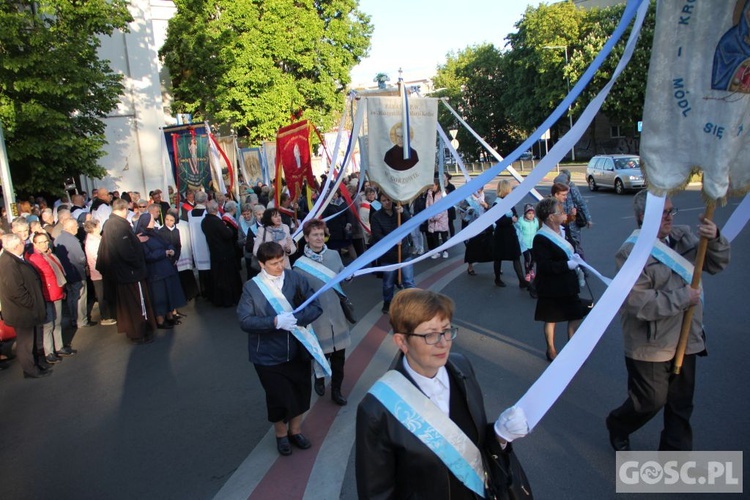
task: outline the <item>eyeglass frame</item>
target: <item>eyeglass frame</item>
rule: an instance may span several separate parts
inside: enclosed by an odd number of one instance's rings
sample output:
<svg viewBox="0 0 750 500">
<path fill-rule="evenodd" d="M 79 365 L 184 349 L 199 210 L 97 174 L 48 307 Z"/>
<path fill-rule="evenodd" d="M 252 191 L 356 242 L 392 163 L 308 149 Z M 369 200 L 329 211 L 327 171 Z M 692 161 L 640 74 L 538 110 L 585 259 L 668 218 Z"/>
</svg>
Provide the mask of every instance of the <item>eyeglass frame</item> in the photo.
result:
<svg viewBox="0 0 750 500">
<path fill-rule="evenodd" d="M 451 342 L 456 338 L 458 333 L 459 327 L 456 326 L 452 326 L 448 328 L 439 332 L 430 332 L 422 334 L 411 332 L 413 333 L 403 333 L 407 336 L 412 336 L 419 337 L 423 339 L 426 345 L 437 345 L 442 337 L 446 342 Z M 430 343 L 427 339 L 432 335 L 437 335 L 435 343 Z"/>
<path fill-rule="evenodd" d="M 674 217 L 679 211 L 680 210 L 676 207 L 673 207 L 669 210 L 664 210 L 662 213 L 662 217 L 664 217 L 668 215 Z"/>
</svg>

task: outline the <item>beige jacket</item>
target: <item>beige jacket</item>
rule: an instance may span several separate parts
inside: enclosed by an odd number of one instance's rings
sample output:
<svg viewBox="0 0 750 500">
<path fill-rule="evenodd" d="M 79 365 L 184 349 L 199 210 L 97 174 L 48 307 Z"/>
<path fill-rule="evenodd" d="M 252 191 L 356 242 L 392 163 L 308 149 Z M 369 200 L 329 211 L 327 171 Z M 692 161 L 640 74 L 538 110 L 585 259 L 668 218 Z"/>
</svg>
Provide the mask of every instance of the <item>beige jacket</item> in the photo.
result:
<svg viewBox="0 0 750 500">
<path fill-rule="evenodd" d="M 674 357 L 680 333 L 683 316 L 689 305 L 689 295 L 685 281 L 668 267 L 650 256 L 620 311 L 626 357 L 637 360 L 654 362 L 669 361 Z M 713 275 L 727 267 L 730 259 L 730 244 L 722 235 L 709 242 L 703 270 Z M 673 249 L 689 261 L 694 262 L 696 254 L 699 238 L 691 232 L 689 226 L 674 226 L 670 235 Z M 699 303 L 695 308 L 687 347 L 686 354 L 694 354 L 702 352 L 705 348 L 703 333 L 703 304 Z M 616 255 L 617 271 L 621 268 L 632 250 L 633 243 L 624 243 Z"/>
</svg>

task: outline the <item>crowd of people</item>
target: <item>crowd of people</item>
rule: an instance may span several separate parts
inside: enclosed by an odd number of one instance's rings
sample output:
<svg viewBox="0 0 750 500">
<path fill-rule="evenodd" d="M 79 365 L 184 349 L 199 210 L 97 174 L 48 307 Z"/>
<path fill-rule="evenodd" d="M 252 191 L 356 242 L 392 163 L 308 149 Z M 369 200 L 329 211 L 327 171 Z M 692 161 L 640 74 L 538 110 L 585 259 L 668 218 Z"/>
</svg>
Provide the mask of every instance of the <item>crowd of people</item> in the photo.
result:
<svg viewBox="0 0 750 500">
<path fill-rule="evenodd" d="M 344 269 L 344 259 L 352 260 L 454 188 L 447 173 L 410 204 L 395 203 L 387 194 L 352 176 L 319 217 L 303 222 L 310 206 L 305 192 L 295 201 L 285 191 L 276 207 L 266 185 L 248 189 L 241 203 L 222 195 L 188 191 L 179 205 L 162 200 L 160 189 L 143 198 L 136 192 L 117 194 L 100 188 L 90 200 L 78 193 L 50 208 L 42 198 L 19 206 L 24 212 L 3 229 L 0 259 L 0 303 L 3 326 L 15 328 L 18 362 L 25 377 L 38 378 L 52 374 L 51 366 L 78 352 L 71 345 L 76 329 L 93 326 L 92 301 L 98 302 L 101 326 L 114 326 L 134 344 L 152 343 L 157 329 L 172 330 L 186 316 L 178 310 L 200 295 L 217 307 L 236 307 L 240 328 L 248 334 L 248 354 L 266 395 L 267 417 L 274 427 L 278 452 L 284 456 L 313 445 L 301 431 L 302 415 L 310 408 L 311 390 L 323 397 L 328 377 L 333 404 L 347 405 L 343 387 L 346 350 L 351 342 L 351 319 L 347 315 L 345 292 L 336 284 L 315 299 L 311 297 Z M 622 313 L 629 398 L 605 420 L 614 450 L 629 450 L 629 436 L 664 408 L 664 429 L 659 450 L 692 449 L 690 418 L 695 380 L 695 357 L 704 355 L 700 291 L 690 288 L 677 266 L 694 260 L 699 235 L 709 240 L 705 270 L 714 273 L 727 267 L 730 247 L 711 220 L 701 219 L 697 237 L 687 226 L 671 226 L 676 212 L 668 199 L 661 223 L 657 248 L 626 300 Z M 397 271 L 382 271 L 382 312 L 388 315 L 400 356 L 382 382 L 398 398 L 422 405 L 425 394 L 435 404 L 428 417 L 482 451 L 489 440 L 500 444 L 500 453 L 512 453 L 510 442 L 529 432 L 524 414 L 516 408 L 507 409 L 493 425 L 487 423 L 480 391 L 468 359 L 449 352 L 458 331 L 451 323 L 455 307 L 447 296 L 415 288 L 412 257 L 431 250 L 435 260 L 449 255 L 434 251 L 454 233 L 457 218 L 465 229 L 491 208 L 481 188 L 459 205 L 436 214 L 379 257 L 377 265 L 407 263 Z M 550 195 L 534 205 L 526 204 L 521 215 L 514 206 L 464 245 L 468 276 L 477 276 L 475 264 L 492 261 L 495 286 L 504 287 L 501 263 L 510 260 L 519 286 L 537 300 L 534 319 L 542 323 L 548 361 L 556 359 L 555 325 L 567 321 L 567 337 L 572 337 L 591 304 L 579 296 L 584 283 L 582 228 L 593 226 L 591 213 L 567 171 L 562 171 L 551 186 Z M 451 491 L 451 498 L 472 498 L 472 486 L 453 474 L 425 475 L 423 471 L 449 467 L 437 460 L 398 417 L 388 413 L 393 398 L 373 386 L 357 412 L 357 481 L 361 497 L 407 496 L 407 492 Z M 683 310 L 696 307 L 682 378 L 669 376 Z M 642 225 L 646 199 L 644 191 L 634 197 L 636 220 Z M 500 180 L 494 205 L 500 203 L 514 188 L 509 180 Z M 628 240 L 617 254 L 618 269 L 628 256 L 634 241 Z M 300 226 L 303 240 L 292 237 Z M 652 339 L 654 327 L 660 331 L 658 339 Z M 13 356 L 3 348 L 4 359 Z"/>
</svg>

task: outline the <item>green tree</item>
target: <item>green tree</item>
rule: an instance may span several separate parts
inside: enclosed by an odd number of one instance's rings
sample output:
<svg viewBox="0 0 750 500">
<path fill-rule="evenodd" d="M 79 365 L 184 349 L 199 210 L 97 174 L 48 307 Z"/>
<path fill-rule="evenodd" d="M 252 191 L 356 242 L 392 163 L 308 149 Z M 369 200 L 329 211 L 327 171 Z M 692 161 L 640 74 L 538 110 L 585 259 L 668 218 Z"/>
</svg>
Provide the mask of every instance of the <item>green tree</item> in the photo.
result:
<svg viewBox="0 0 750 500">
<path fill-rule="evenodd" d="M 436 76 L 433 80 L 435 87 L 442 89 L 437 93 L 441 97 L 447 97 L 449 105 L 489 144 L 503 154 L 507 154 L 518 143 L 519 137 L 518 131 L 510 124 L 503 108 L 500 104 L 500 97 L 506 90 L 507 81 L 504 77 L 504 55 L 491 44 L 485 44 L 467 48 L 457 53 L 448 54 L 446 63 L 438 67 Z M 476 160 L 484 149 L 469 132 L 459 127 L 458 141 L 461 145 L 460 150 L 468 160 Z M 440 107 L 439 121 L 445 130 L 456 125 L 456 119 L 447 109 Z"/>
<path fill-rule="evenodd" d="M 508 90 L 501 98 L 513 122 L 528 132 L 540 125 L 566 95 L 568 78 L 572 88 L 610 37 L 622 15 L 625 5 L 621 4 L 605 8 L 581 9 L 569 1 L 535 7 L 529 7 L 516 25 L 518 31 L 508 35 Z M 602 112 L 612 120 L 624 124 L 633 124 L 641 119 L 655 18 L 655 2 L 652 2 L 648 16 L 644 23 L 635 53 L 602 107 Z M 629 30 L 617 44 L 592 81 L 571 109 L 575 118 L 610 78 L 624 50 Z M 568 118 L 565 114 L 557 123 L 567 129 Z M 564 49 L 558 47 L 567 47 L 568 63 Z"/>
<path fill-rule="evenodd" d="M 131 18 L 124 0 L 42 0 L 38 1 L 5 1 L 0 6 L 0 118 L 4 127 L 8 154 L 14 186 L 19 194 L 30 194 L 42 191 L 61 191 L 65 177 L 84 175 L 101 178 L 106 172 L 96 163 L 104 154 L 102 147 L 106 143 L 102 118 L 116 107 L 123 89 L 120 75 L 114 74 L 107 60 L 100 60 L 97 53 L 101 36 L 109 36 L 117 29 L 126 30 Z"/>
<path fill-rule="evenodd" d="M 171 74 L 174 97 L 173 111 L 191 113 L 201 118 L 232 126 L 240 136 L 247 136 L 252 143 L 273 138 L 279 127 L 289 124 L 291 115 L 303 110 L 305 117 L 324 130 L 333 123 L 334 115 L 343 105 L 350 69 L 368 53 L 372 29 L 368 16 L 358 10 L 357 0 L 317 0 L 302 2 L 291 0 L 176 0 L 177 13 L 169 23 L 167 40 L 159 53 Z"/>
</svg>

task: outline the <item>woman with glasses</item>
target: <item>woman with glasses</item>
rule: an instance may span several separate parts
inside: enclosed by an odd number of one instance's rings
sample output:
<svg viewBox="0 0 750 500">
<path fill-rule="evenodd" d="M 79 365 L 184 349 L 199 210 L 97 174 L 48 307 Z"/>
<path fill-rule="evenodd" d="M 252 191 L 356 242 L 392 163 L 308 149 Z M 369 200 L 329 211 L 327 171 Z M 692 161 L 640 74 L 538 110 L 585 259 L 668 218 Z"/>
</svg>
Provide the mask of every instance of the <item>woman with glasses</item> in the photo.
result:
<svg viewBox="0 0 750 500">
<path fill-rule="evenodd" d="M 567 321 L 568 338 L 572 337 L 586 312 L 578 295 L 580 291 L 579 282 L 577 256 L 571 243 L 566 240 L 561 229 L 567 218 L 563 205 L 558 199 L 552 197 L 544 199 L 537 204 L 536 211 L 540 227 L 533 241 L 532 253 L 537 266 L 535 284 L 538 297 L 535 313 L 535 320 L 544 322 L 544 334 L 546 342 L 546 356 L 548 361 L 554 360 L 557 355 L 554 339 L 556 323 Z"/>
<path fill-rule="evenodd" d="M 482 454 L 488 440 L 496 439 L 504 452 L 511 451 L 510 441 L 525 436 L 529 430 L 523 410 L 511 408 L 503 412 L 495 424 L 488 424 L 484 408 L 482 393 L 471 365 L 463 355 L 449 352 L 459 329 L 451 325 L 455 305 L 449 297 L 432 291 L 413 288 L 401 291 L 392 301 L 389 312 L 394 341 L 400 352 L 391 369 L 372 386 L 358 407 L 356 423 L 356 473 L 358 494 L 361 499 L 386 498 L 474 499 L 484 495 L 484 472 L 482 464 Z M 446 456 L 445 450 L 453 450 L 455 454 Z"/>
</svg>

